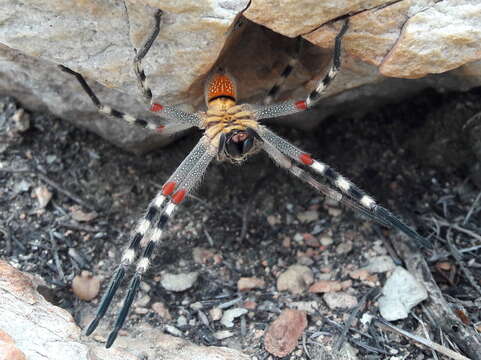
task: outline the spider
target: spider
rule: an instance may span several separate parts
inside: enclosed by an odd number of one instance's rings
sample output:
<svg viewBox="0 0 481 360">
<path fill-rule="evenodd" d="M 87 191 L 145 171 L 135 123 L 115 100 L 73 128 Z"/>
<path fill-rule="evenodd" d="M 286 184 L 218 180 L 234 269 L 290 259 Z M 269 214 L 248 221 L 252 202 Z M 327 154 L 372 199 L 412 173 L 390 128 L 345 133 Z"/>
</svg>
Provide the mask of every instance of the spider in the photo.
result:
<svg viewBox="0 0 481 360">
<path fill-rule="evenodd" d="M 238 96 L 235 81 L 229 73 L 222 69 L 216 69 L 208 78 L 205 85 L 205 100 L 208 109 L 204 112 L 190 113 L 184 112 L 173 106 L 165 106 L 152 101 L 152 92 L 146 83 L 146 76 L 141 63 L 159 33 L 162 11 L 158 10 L 155 14 L 155 25 L 152 32 L 138 52 L 136 49 L 133 65 L 142 97 L 150 106 L 150 110 L 173 122 L 201 129 L 204 133 L 197 144 L 165 183 L 160 191 L 150 203 L 144 215 L 138 222 L 109 285 L 100 302 L 95 317 L 86 330 L 87 337 L 93 332 L 106 312 L 125 275 L 129 266 L 133 264 L 140 251 L 142 252 L 138 261 L 121 310 L 106 343 L 107 348 L 111 347 L 124 323 L 139 288 L 142 276 L 148 269 L 154 249 L 160 240 L 166 224 L 184 198 L 200 181 L 208 166 L 214 158 L 240 163 L 253 153 L 263 150 L 279 165 L 326 196 L 332 198 L 382 224 L 399 230 L 422 246 L 429 246 L 429 242 L 379 204 L 370 196 L 326 164 L 313 158 L 308 154 L 273 132 L 262 124 L 262 120 L 288 115 L 307 110 L 312 107 L 319 101 L 321 93 L 328 87 L 340 69 L 341 59 L 341 40 L 348 27 L 347 19 L 335 39 L 333 62 L 329 71 L 305 100 L 269 104 L 283 81 L 277 82 L 269 92 L 265 105 L 236 104 Z M 59 65 L 62 70 L 75 76 L 100 113 L 124 120 L 131 124 L 155 131 L 162 131 L 164 126 L 124 113 L 102 104 L 81 75 L 66 67 Z M 284 80 L 294 68 L 291 60 L 280 76 Z M 303 168 L 323 176 L 328 181 L 322 184 Z M 140 244 L 145 237 L 146 245 L 141 251 Z"/>
</svg>

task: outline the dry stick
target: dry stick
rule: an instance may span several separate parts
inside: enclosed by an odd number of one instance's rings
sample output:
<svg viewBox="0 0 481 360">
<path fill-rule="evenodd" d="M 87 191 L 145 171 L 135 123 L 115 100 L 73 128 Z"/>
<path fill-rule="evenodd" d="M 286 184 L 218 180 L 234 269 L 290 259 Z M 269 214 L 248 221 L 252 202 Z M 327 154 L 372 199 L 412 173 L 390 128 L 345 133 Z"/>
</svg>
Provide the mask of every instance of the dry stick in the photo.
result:
<svg viewBox="0 0 481 360">
<path fill-rule="evenodd" d="M 373 296 L 377 293 L 377 289 L 371 289 L 368 293 L 363 296 L 359 303 L 354 309 L 349 316 L 349 317 L 345 323 L 342 331 L 333 348 L 334 352 L 338 352 L 346 339 L 347 334 L 354 320 L 359 312 L 364 306 L 369 298 Z"/>
<path fill-rule="evenodd" d="M 468 222 L 478 202 L 481 198 L 481 191 L 480 191 L 473 203 L 464 220 L 463 221 L 463 225 L 466 225 Z"/>
<path fill-rule="evenodd" d="M 403 259 L 409 272 L 417 278 L 425 287 L 430 298 L 424 304 L 429 317 L 433 319 L 435 328 L 441 328 L 443 332 L 450 336 L 463 352 L 473 360 L 481 360 L 481 337 L 473 328 L 462 323 L 459 319 L 453 312 L 448 303 L 444 298 L 441 291 L 434 280 L 430 271 L 429 267 L 422 254 L 407 241 L 398 241 L 393 244 Z"/>
<path fill-rule="evenodd" d="M 425 336 L 427 340 L 431 341 L 426 325 L 415 313 L 412 313 L 412 315 L 421 325 L 424 335 Z M 439 359 L 435 350 L 433 349 L 431 349 L 432 354 L 435 360 L 439 360 Z"/>
<path fill-rule="evenodd" d="M 464 233 L 476 239 L 481 241 L 481 235 L 478 234 L 473 231 L 464 228 L 456 224 L 451 224 L 441 219 L 436 219 L 435 221 L 437 221 L 440 225 L 448 227 L 452 227 L 454 229 Z M 430 219 L 433 221 L 435 220 L 434 219 Z"/>
<path fill-rule="evenodd" d="M 430 340 L 411 333 L 393 325 L 386 321 L 380 318 L 376 318 L 374 323 L 380 323 L 386 329 L 397 333 L 405 336 L 436 351 L 452 358 L 456 360 L 470 360 L 470 359 L 456 352 Z"/>
<path fill-rule="evenodd" d="M 435 255 L 433 255 L 427 260 L 430 262 L 435 262 L 439 260 L 447 258 L 453 255 L 452 254 L 451 252 L 443 252 Z M 481 245 L 476 245 L 478 246 L 474 246 L 466 248 L 458 249 L 459 254 L 460 253 L 464 253 L 474 251 L 481 249 Z"/>
<path fill-rule="evenodd" d="M 462 259 L 462 255 L 459 251 L 454 244 L 452 240 L 451 231 L 451 229 L 449 229 L 447 234 L 447 238 L 448 246 L 452 255 L 455 260 L 456 263 L 460 268 L 462 270 L 468 281 L 475 290 L 481 295 L 481 288 L 477 283 L 473 275 L 470 270 L 466 267 Z"/>
</svg>

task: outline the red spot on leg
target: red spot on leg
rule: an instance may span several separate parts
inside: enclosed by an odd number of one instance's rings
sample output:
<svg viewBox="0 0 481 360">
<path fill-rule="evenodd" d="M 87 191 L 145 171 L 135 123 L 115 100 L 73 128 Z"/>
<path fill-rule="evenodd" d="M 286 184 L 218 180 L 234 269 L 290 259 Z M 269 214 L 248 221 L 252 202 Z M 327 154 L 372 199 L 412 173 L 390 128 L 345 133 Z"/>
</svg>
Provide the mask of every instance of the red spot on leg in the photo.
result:
<svg viewBox="0 0 481 360">
<path fill-rule="evenodd" d="M 300 160 L 303 164 L 308 165 L 312 165 L 314 161 L 311 157 L 310 155 L 306 154 L 301 154 L 299 157 Z"/>
<path fill-rule="evenodd" d="M 154 112 L 158 112 L 162 111 L 164 107 L 162 105 L 155 103 L 153 103 L 150 108 L 150 111 Z"/>
<path fill-rule="evenodd" d="M 166 126 L 160 125 L 154 130 L 159 133 L 162 132 L 165 127 Z"/>
<path fill-rule="evenodd" d="M 172 196 L 172 200 L 171 201 L 175 204 L 179 204 L 184 198 L 186 194 L 186 190 L 184 189 L 178 191 Z"/>
<path fill-rule="evenodd" d="M 301 110 L 306 110 L 307 108 L 307 103 L 304 101 L 298 101 L 294 103 L 295 107 Z"/>
<path fill-rule="evenodd" d="M 167 182 L 162 188 L 162 194 L 165 195 L 169 195 L 174 191 L 176 184 L 175 182 Z"/>
</svg>

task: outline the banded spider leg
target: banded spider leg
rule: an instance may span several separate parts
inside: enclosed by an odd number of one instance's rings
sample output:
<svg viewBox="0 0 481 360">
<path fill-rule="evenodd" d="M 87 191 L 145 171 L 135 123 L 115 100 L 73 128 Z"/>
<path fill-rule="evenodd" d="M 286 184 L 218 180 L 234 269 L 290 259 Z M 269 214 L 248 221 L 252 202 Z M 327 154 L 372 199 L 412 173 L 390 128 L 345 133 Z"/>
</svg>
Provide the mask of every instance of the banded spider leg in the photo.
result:
<svg viewBox="0 0 481 360">
<path fill-rule="evenodd" d="M 142 276 L 148 268 L 155 247 L 161 238 L 163 230 L 169 218 L 174 212 L 176 207 L 201 179 L 211 161 L 217 154 L 217 149 L 208 142 L 207 138 L 203 137 L 168 180 L 160 191 L 149 205 L 145 214 L 138 224 L 128 247 L 124 252 L 121 262 L 115 272 L 107 290 L 102 298 L 95 317 L 87 329 L 86 335 L 90 335 L 94 331 L 105 314 L 115 294 L 118 289 L 128 267 L 134 262 L 141 243 L 143 239 L 147 241 L 130 284 L 129 289 L 113 329 L 108 338 L 106 345 L 107 349 L 113 344 L 133 302 L 138 291 Z"/>
</svg>

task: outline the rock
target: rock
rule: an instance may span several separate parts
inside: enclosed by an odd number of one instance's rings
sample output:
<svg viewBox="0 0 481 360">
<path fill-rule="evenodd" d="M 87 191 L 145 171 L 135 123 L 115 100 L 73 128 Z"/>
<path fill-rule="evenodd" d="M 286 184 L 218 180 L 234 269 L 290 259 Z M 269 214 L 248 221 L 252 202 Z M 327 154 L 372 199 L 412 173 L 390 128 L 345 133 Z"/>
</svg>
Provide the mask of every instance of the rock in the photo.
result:
<svg viewBox="0 0 481 360">
<path fill-rule="evenodd" d="M 213 307 L 209 312 L 210 316 L 213 321 L 217 321 L 221 319 L 222 318 L 223 310 L 217 307 Z"/>
<path fill-rule="evenodd" d="M 323 296 L 324 301 L 325 301 L 329 308 L 333 310 L 338 309 L 350 309 L 354 307 L 358 304 L 357 298 L 344 292 L 337 292 L 335 293 L 325 293 Z"/>
<path fill-rule="evenodd" d="M 342 285 L 341 282 L 332 280 L 320 280 L 311 285 L 309 289 L 309 292 L 314 293 L 324 293 L 340 291 L 342 289 Z"/>
<path fill-rule="evenodd" d="M 172 318 L 172 317 L 168 309 L 163 302 L 156 302 L 151 305 L 151 306 L 154 311 L 164 320 L 166 321 L 170 321 Z"/>
<path fill-rule="evenodd" d="M 33 189 L 33 194 L 37 199 L 39 208 L 42 209 L 46 207 L 50 201 L 52 197 L 52 193 L 50 192 L 46 186 L 39 186 Z"/>
<path fill-rule="evenodd" d="M 296 308 L 298 310 L 303 311 L 308 314 L 314 314 L 319 308 L 319 303 L 316 301 L 297 301 L 299 302 L 295 302 L 291 303 L 292 307 Z"/>
<path fill-rule="evenodd" d="M 234 336 L 235 333 L 229 330 L 219 330 L 221 331 L 217 331 L 213 334 L 216 339 L 219 340 L 223 340 L 230 337 Z"/>
<path fill-rule="evenodd" d="M 262 279 L 254 277 L 244 277 L 239 279 L 237 283 L 237 287 L 239 291 L 246 291 L 251 290 L 257 288 L 264 288 L 265 286 L 265 281 Z"/>
<path fill-rule="evenodd" d="M 328 246 L 332 244 L 333 242 L 333 240 L 331 236 L 324 235 L 320 237 L 320 241 L 321 245 L 326 246 Z"/>
<path fill-rule="evenodd" d="M 390 256 L 386 255 L 381 255 L 383 256 L 379 256 L 369 259 L 369 262 L 367 266 L 362 268 L 370 273 L 382 273 L 390 271 L 395 269 L 396 265 L 395 266 L 394 262 Z"/>
<path fill-rule="evenodd" d="M 47 302 L 44 297 L 37 292 L 36 287 L 37 280 L 33 277 L 17 270 L 5 262 L 0 260 L 0 314 L 0 343 L 14 344 L 17 349 L 29 360 L 56 360 L 65 359 L 88 360 L 94 359 L 115 360 L 138 360 L 143 358 L 173 360 L 186 360 L 195 358 L 225 360 L 248 360 L 247 356 L 236 350 L 211 346 L 207 347 L 195 345 L 185 340 L 164 334 L 161 329 L 140 324 L 136 324 L 117 339 L 112 349 L 105 349 L 103 343 L 99 343 L 93 338 L 101 338 L 103 342 L 110 329 L 102 329 L 101 325 L 96 331 L 97 336 L 87 338 L 81 335 L 81 330 L 75 323 L 71 315 L 66 311 Z M 17 351 L 18 359 L 23 359 Z M 104 333 L 101 337 L 98 333 Z"/>
<path fill-rule="evenodd" d="M 179 292 L 184 291 L 192 287 L 196 281 L 198 277 L 198 272 L 192 272 L 188 273 L 184 273 L 178 274 L 166 273 L 162 276 L 161 283 L 164 288 L 169 291 Z"/>
<path fill-rule="evenodd" d="M 90 272 L 83 270 L 80 275 L 75 276 L 72 282 L 72 290 L 75 295 L 81 300 L 90 301 L 94 299 L 99 294 L 101 282 L 99 278 L 94 276 Z"/>
<path fill-rule="evenodd" d="M 234 326 L 234 319 L 235 319 L 247 313 L 248 311 L 247 309 L 241 308 L 235 308 L 224 311 L 222 318 L 219 322 L 226 327 L 230 328 Z"/>
<path fill-rule="evenodd" d="M 71 217 L 71 218 L 79 222 L 89 222 L 95 219 L 98 215 L 95 211 L 91 212 L 84 212 L 80 206 L 74 205 L 69 208 Z"/>
<path fill-rule="evenodd" d="M 302 212 L 297 214 L 297 218 L 300 219 L 298 220 L 304 223 L 307 223 L 315 221 L 319 219 L 319 214 L 317 211 L 311 210 L 307 210 L 309 211 Z"/>
<path fill-rule="evenodd" d="M 5 360 L 26 360 L 25 354 L 20 350 L 13 344 L 9 343 L 0 342 L 0 359 Z"/>
<path fill-rule="evenodd" d="M 163 11 L 160 33 L 143 62 L 156 101 L 168 104 L 179 104 L 187 111 L 203 109 L 203 81 L 215 64 L 223 64 L 238 80 L 240 98 L 259 103 L 265 93 L 277 80 L 295 47 L 295 36 L 301 35 L 316 47 L 306 43 L 296 68 L 281 91 L 281 99 L 301 99 L 309 93 L 330 62 L 334 39 L 347 15 L 351 26 L 343 38 L 341 71 L 316 110 L 279 120 L 294 126 L 311 128 L 333 114 L 359 114 L 388 101 L 396 101 L 427 87 L 450 90 L 470 88 L 481 84 L 481 45 L 478 21 L 480 4 L 478 0 L 390 0 L 320 1 L 314 0 L 284 1 L 168 1 L 128 1 L 123 5 L 94 2 L 77 2 L 74 7 L 59 0 L 40 0 L 22 3 L 20 8 L 13 2 L 4 0 L 0 7 L 0 62 L 0 92 L 16 96 L 29 108 L 51 111 L 55 115 L 94 132 L 125 149 L 138 152 L 147 151 L 173 140 L 172 134 L 186 127 L 166 127 L 161 134 L 131 127 L 122 121 L 100 115 L 72 76 L 59 71 L 56 65 L 63 64 L 84 74 L 103 102 L 160 124 L 166 122 L 149 112 L 141 101 L 132 69 L 134 48 L 138 48 L 152 29 L 154 12 L 160 4 Z M 419 80 L 404 81 L 387 77 L 417 78 L 456 69 L 440 76 L 428 76 Z"/>
<path fill-rule="evenodd" d="M 382 290 L 383 295 L 379 300 L 379 307 L 381 315 L 388 321 L 392 321 L 406 318 L 410 310 L 428 297 L 427 291 L 422 284 L 417 281 L 415 277 L 402 267 L 396 267 L 392 275 L 387 280 Z"/>
<path fill-rule="evenodd" d="M 362 281 L 365 284 L 372 287 L 376 285 L 378 283 L 378 279 L 377 275 L 373 274 L 371 274 L 364 268 L 360 269 L 358 269 L 350 272 L 349 274 L 352 279 L 358 279 Z"/>
<path fill-rule="evenodd" d="M 357 360 L 358 358 L 357 353 L 358 355 L 359 350 L 358 350 L 354 347 L 347 341 L 345 341 L 342 346 L 339 352 L 340 358 L 344 359 L 345 360 Z"/>
<path fill-rule="evenodd" d="M 301 294 L 306 290 L 309 285 L 313 283 L 314 279 L 312 271 L 307 266 L 294 264 L 290 266 L 287 270 L 280 275 L 277 280 L 277 291 L 284 291 L 286 290 L 293 294 Z"/>
<path fill-rule="evenodd" d="M 23 110 L 25 109 L 19 108 L 13 115 L 11 119 L 13 121 L 14 127 L 14 131 L 17 132 L 22 133 L 27 131 L 30 127 L 30 115 Z"/>
<path fill-rule="evenodd" d="M 264 345 L 267 351 L 277 357 L 284 357 L 291 353 L 297 345 L 299 337 L 301 336 L 307 326 L 307 322 L 306 313 L 302 311 L 290 309 L 285 309 L 276 320 L 270 324 L 265 334 L 264 341 Z"/>
<path fill-rule="evenodd" d="M 168 323 L 165 327 L 166 332 L 174 336 L 181 337 L 182 337 L 183 334 L 182 331 L 181 331 L 175 327 L 169 324 Z"/>
<path fill-rule="evenodd" d="M 351 252 L 353 247 L 353 242 L 348 240 L 343 240 L 336 248 L 336 254 L 340 255 L 347 254 Z"/>
<path fill-rule="evenodd" d="M 212 250 L 199 247 L 196 247 L 192 250 L 194 262 L 198 264 L 207 264 L 210 262 L 214 262 L 214 260 L 215 252 Z"/>
</svg>

